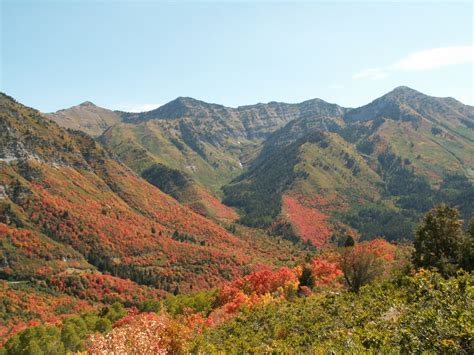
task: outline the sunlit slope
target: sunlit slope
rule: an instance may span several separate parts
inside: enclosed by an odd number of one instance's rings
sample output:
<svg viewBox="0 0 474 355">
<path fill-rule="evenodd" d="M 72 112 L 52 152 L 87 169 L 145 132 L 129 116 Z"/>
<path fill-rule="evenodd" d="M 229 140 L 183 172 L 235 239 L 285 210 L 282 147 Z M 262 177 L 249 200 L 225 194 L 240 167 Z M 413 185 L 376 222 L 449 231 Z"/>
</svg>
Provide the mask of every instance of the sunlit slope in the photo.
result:
<svg viewBox="0 0 474 355">
<path fill-rule="evenodd" d="M 68 132 L 46 119 L 37 111 L 26 107 L 3 94 L 0 98 L 1 132 L 1 156 L 2 223 L 35 236 L 48 249 L 55 254 L 50 263 L 38 263 L 38 268 L 57 262 L 47 273 L 51 277 L 65 268 L 84 269 L 91 268 L 117 276 L 170 291 L 178 287 L 182 290 L 213 286 L 226 279 L 239 275 L 253 265 L 271 261 L 265 256 L 256 252 L 249 241 L 236 237 L 223 228 L 180 204 L 174 199 L 139 177 L 131 170 L 109 156 L 101 147 L 85 134 Z M 15 245 L 7 238 L 3 247 L 20 257 L 22 245 Z M 30 260 L 32 267 L 37 259 L 34 253 L 23 261 L 22 266 Z M 39 272 L 32 268 L 31 273 Z"/>
<path fill-rule="evenodd" d="M 326 238 L 338 238 L 348 232 L 346 226 L 351 226 L 367 237 L 383 235 L 390 239 L 411 238 L 411 230 L 420 214 L 439 202 L 446 202 L 459 206 L 466 218 L 473 212 L 474 191 L 472 180 L 474 145 L 472 140 L 474 109 L 451 99 L 429 97 L 407 87 L 400 87 L 367 105 L 347 112 L 339 117 L 319 117 L 295 119 L 268 137 L 245 173 L 235 179 L 225 187 L 225 202 L 240 209 L 243 223 L 255 226 L 277 226 L 278 231 L 282 232 L 281 221 L 290 220 L 291 228 L 284 227 L 284 233 L 296 234 L 305 239 L 314 239 L 319 246 L 322 239 L 307 231 L 321 229 Z M 306 215 L 306 227 L 303 219 L 291 224 L 296 217 L 295 209 Z"/>
</svg>

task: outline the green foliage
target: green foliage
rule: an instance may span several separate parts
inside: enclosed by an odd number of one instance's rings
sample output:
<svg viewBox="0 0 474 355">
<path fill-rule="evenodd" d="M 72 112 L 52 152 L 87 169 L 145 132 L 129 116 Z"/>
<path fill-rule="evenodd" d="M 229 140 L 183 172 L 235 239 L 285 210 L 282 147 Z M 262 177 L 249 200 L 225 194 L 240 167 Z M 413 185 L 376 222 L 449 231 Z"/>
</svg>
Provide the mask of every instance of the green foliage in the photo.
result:
<svg viewBox="0 0 474 355">
<path fill-rule="evenodd" d="M 151 299 L 143 302 L 138 305 L 138 310 L 139 308 L 140 312 L 153 312 L 157 313 L 161 310 L 161 306 L 162 306 L 161 302 L 153 299 Z"/>
<path fill-rule="evenodd" d="M 100 316 L 107 319 L 112 323 L 124 317 L 127 313 L 124 307 L 121 303 L 117 302 L 112 305 L 112 306 L 103 308 L 100 313 Z"/>
<path fill-rule="evenodd" d="M 167 298 L 164 302 L 164 304 L 168 312 L 173 315 L 178 315 L 186 313 L 188 309 L 192 311 L 192 313 L 203 313 L 206 317 L 213 308 L 217 295 L 217 290 L 211 290 L 207 291 L 202 291 L 194 293 L 188 294 L 178 295 Z"/>
<path fill-rule="evenodd" d="M 146 169 L 140 175 L 146 180 L 164 192 L 170 195 L 179 200 L 182 198 L 180 192 L 181 192 L 192 184 L 191 178 L 184 173 L 176 169 L 170 168 L 162 164 L 154 164 Z"/>
<path fill-rule="evenodd" d="M 106 333 L 112 329 L 112 323 L 126 315 L 123 305 L 116 303 L 110 307 L 104 308 L 99 315 L 92 313 L 86 313 L 79 316 L 70 317 L 65 319 L 60 327 L 54 326 L 41 326 L 29 327 L 15 335 L 5 344 L 4 348 L 0 350 L 0 354 L 64 354 L 67 352 L 72 352 L 85 351 L 84 342 L 90 335 L 97 332 Z"/>
<path fill-rule="evenodd" d="M 418 353 L 424 351 L 436 353 L 467 353 L 474 349 L 474 298 L 474 281 L 473 274 L 463 272 L 446 280 L 439 274 L 422 270 L 415 278 L 409 278 L 406 297 L 408 305 L 408 310 L 404 312 L 399 321 L 400 326 L 399 339 L 400 347 L 403 353 Z"/>
<path fill-rule="evenodd" d="M 61 340 L 61 334 L 59 329 L 54 326 L 36 326 L 27 328 L 10 339 L 0 352 L 0 354 L 22 355 L 25 354 L 31 355 L 46 354 L 65 354 L 65 347 Z"/>
<path fill-rule="evenodd" d="M 413 239 L 413 231 L 416 227 L 417 213 L 410 211 L 401 210 L 401 211 L 392 210 L 379 206 L 374 205 L 355 209 L 348 213 L 339 215 L 342 220 L 360 232 L 363 240 L 370 240 L 380 236 L 389 241 L 408 239 Z"/>
<path fill-rule="evenodd" d="M 413 256 L 413 262 L 416 267 L 427 268 L 434 268 L 438 270 L 446 276 L 455 274 L 456 270 L 464 263 L 466 248 L 469 250 L 471 246 L 467 244 L 471 239 L 464 235 L 462 228 L 463 224 L 458 210 L 443 204 L 430 211 L 425 217 L 423 222 L 417 230 L 414 244 L 415 248 Z"/>
<path fill-rule="evenodd" d="M 236 353 L 271 352 L 280 353 L 284 352 L 324 353 L 328 352 L 343 353 L 377 352 L 388 353 L 420 353 L 426 351 L 432 353 L 468 353 L 472 350 L 474 333 L 473 314 L 474 278 L 472 274 L 463 273 L 446 280 L 436 273 L 428 271 L 423 271 L 413 277 L 405 277 L 400 280 L 362 287 L 359 294 L 345 292 L 337 293 L 319 293 L 307 298 L 300 298 L 290 302 L 270 303 L 242 313 L 237 317 L 218 326 L 206 330 L 194 340 L 192 348 L 193 352 L 211 352 L 220 351 Z"/>
</svg>

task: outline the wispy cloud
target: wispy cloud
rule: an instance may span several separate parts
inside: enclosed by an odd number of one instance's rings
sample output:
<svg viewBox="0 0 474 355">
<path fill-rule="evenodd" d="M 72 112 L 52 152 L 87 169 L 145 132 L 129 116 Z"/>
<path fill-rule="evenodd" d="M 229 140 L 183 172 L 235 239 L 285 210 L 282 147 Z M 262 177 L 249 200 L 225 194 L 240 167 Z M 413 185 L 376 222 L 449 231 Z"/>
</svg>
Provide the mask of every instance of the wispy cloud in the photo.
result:
<svg viewBox="0 0 474 355">
<path fill-rule="evenodd" d="M 410 71 L 420 71 L 433 69 L 448 66 L 474 62 L 474 46 L 457 46 L 455 47 L 444 47 L 420 51 L 412 54 L 401 60 L 393 65 L 393 70 Z"/>
<path fill-rule="evenodd" d="M 353 75 L 352 79 L 362 79 L 377 80 L 385 78 L 389 76 L 390 74 L 389 72 L 381 68 L 369 68 L 371 69 L 366 69 L 359 72 L 354 75 Z"/>
<path fill-rule="evenodd" d="M 474 63 L 474 45 L 468 46 L 459 46 L 443 47 L 424 50 L 413 53 L 386 67 L 380 68 L 372 68 L 363 70 L 353 75 L 352 79 L 365 79 L 376 80 L 385 78 L 396 72 L 411 72 L 432 70 L 443 67 L 469 63 Z"/>
<path fill-rule="evenodd" d="M 161 104 L 126 104 L 120 106 L 120 110 L 122 110 L 128 112 L 133 112 L 135 113 L 140 112 L 144 112 L 153 110 L 163 105 Z"/>
</svg>

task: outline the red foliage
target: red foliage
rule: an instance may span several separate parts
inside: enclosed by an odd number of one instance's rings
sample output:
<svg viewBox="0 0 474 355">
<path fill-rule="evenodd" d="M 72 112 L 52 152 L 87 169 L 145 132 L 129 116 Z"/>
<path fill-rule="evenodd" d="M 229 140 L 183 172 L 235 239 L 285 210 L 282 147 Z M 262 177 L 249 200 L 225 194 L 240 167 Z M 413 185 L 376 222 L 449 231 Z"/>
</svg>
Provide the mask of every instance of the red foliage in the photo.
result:
<svg viewBox="0 0 474 355">
<path fill-rule="evenodd" d="M 200 187 L 198 193 L 200 200 L 196 203 L 191 204 L 190 206 L 195 212 L 205 216 L 213 218 L 223 222 L 232 222 L 240 218 L 236 211 L 232 208 L 225 205 L 218 199 L 210 194 L 206 191 Z"/>
<path fill-rule="evenodd" d="M 0 339 L 6 340 L 13 335 L 27 327 L 44 323 L 56 324 L 65 317 L 94 309 L 94 306 L 90 303 L 70 296 L 46 293 L 41 292 L 32 288 L 18 289 L 14 288 L 4 281 L 0 281 L 0 303 L 5 306 L 5 313 L 2 317 L 0 325 Z M 24 284 L 28 287 L 28 282 Z"/>
<path fill-rule="evenodd" d="M 260 303 L 263 296 L 269 295 L 279 297 L 286 297 L 290 288 L 295 290 L 297 288 L 298 280 L 296 273 L 292 270 L 288 268 L 281 268 L 274 271 L 268 269 L 264 269 L 260 271 L 254 272 L 244 277 L 242 277 L 222 287 L 218 299 L 219 302 L 227 313 L 234 313 L 242 304 L 251 305 Z"/>
<path fill-rule="evenodd" d="M 342 273 L 339 264 L 336 262 L 332 262 L 328 259 L 328 255 L 321 255 L 312 260 L 312 266 L 315 278 L 315 286 L 318 287 L 327 286 L 340 287 L 341 285 L 338 281 Z"/>
<path fill-rule="evenodd" d="M 65 167 L 59 167 L 53 171 L 44 168 L 41 184 L 31 183 L 31 189 L 34 197 L 27 200 L 23 205 L 24 210 L 28 211 L 30 220 L 46 234 L 63 243 L 68 244 L 83 254 L 97 253 L 104 258 L 108 256 L 118 265 L 129 265 L 135 267 L 147 268 L 147 272 L 157 276 L 153 279 L 164 280 L 157 287 L 171 289 L 179 284 L 182 291 L 211 287 L 224 281 L 223 274 L 233 277 L 241 275 L 243 266 L 249 264 L 252 251 L 248 243 L 236 237 L 221 227 L 193 212 L 156 188 L 120 167 L 112 161 L 108 166 L 108 177 L 113 176 L 114 193 L 94 174 Z M 192 236 L 189 240 L 179 241 L 171 237 L 176 230 L 182 235 Z"/>
<path fill-rule="evenodd" d="M 329 242 L 329 238 L 332 234 L 328 221 L 328 215 L 325 214 L 313 208 L 306 207 L 295 198 L 288 195 L 283 195 L 283 211 L 299 236 L 304 240 L 310 240 L 316 247 L 320 248 L 327 245 Z"/>
<path fill-rule="evenodd" d="M 128 303 L 138 303 L 150 299 L 163 298 L 165 294 L 163 291 L 139 285 L 129 280 L 96 273 L 83 273 L 79 274 L 63 274 L 54 277 L 48 282 L 53 286 L 62 292 L 70 294 L 83 299 L 92 300 L 96 302 L 102 302 L 111 303 L 115 302 Z"/>
</svg>

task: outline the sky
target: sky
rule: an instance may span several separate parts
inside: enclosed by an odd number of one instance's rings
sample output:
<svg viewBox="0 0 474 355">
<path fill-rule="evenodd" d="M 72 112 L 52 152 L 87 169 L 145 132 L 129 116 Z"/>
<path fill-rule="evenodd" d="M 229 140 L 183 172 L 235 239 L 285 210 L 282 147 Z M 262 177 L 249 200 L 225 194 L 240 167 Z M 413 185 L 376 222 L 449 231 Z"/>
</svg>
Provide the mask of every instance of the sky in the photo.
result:
<svg viewBox="0 0 474 355">
<path fill-rule="evenodd" d="M 273 101 L 298 102 L 317 97 L 347 107 L 361 106 L 403 84 L 432 96 L 451 96 L 466 104 L 474 105 L 474 7 L 471 3 L 435 2 L 431 3 L 385 2 L 231 2 L 85 1 L 44 1 L 0 0 L 0 90 L 27 105 L 48 113 L 88 101 L 107 108 L 134 111 L 150 110 L 179 96 L 188 96 L 209 102 L 233 106 Z"/>
</svg>

